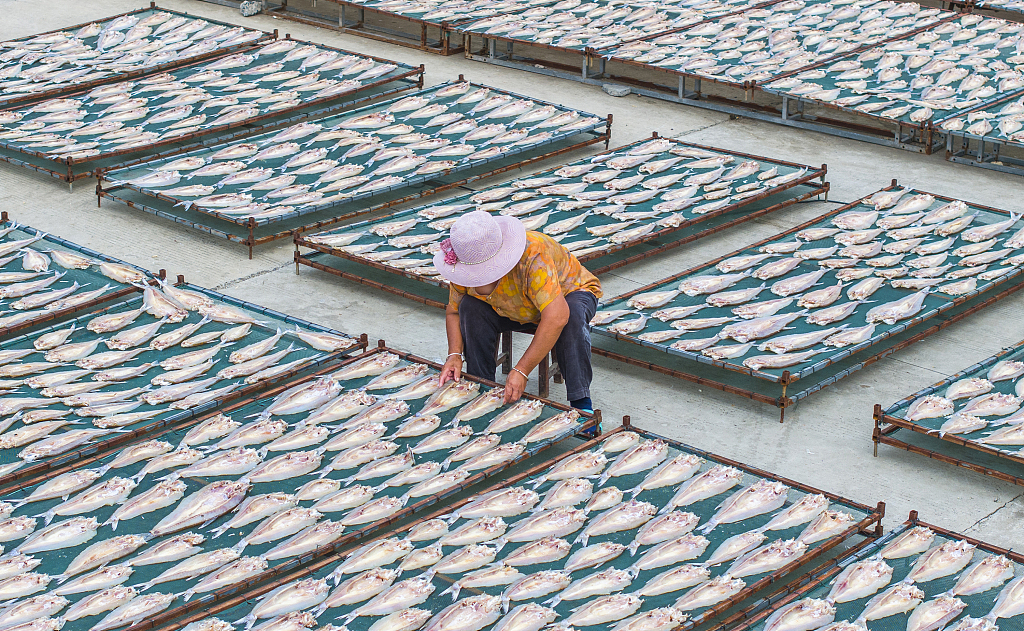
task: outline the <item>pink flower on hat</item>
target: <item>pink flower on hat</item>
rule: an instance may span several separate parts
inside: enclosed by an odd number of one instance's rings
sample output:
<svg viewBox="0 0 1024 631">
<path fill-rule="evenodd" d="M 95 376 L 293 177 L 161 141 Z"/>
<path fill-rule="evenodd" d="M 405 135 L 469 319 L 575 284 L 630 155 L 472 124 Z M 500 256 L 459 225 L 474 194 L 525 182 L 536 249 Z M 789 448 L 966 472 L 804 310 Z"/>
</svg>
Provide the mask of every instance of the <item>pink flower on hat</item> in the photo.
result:
<svg viewBox="0 0 1024 631">
<path fill-rule="evenodd" d="M 450 229 L 449 238 L 442 241 L 433 259 L 434 266 L 446 280 L 463 287 L 478 287 L 496 282 L 515 268 L 527 247 L 527 236 L 525 228 L 519 218 L 504 216 L 493 216 L 485 211 L 476 210 L 459 217 Z"/>
<path fill-rule="evenodd" d="M 440 243 L 440 248 L 444 255 L 444 262 L 448 265 L 455 265 L 459 259 L 452 246 L 451 239 L 446 239 Z"/>
</svg>

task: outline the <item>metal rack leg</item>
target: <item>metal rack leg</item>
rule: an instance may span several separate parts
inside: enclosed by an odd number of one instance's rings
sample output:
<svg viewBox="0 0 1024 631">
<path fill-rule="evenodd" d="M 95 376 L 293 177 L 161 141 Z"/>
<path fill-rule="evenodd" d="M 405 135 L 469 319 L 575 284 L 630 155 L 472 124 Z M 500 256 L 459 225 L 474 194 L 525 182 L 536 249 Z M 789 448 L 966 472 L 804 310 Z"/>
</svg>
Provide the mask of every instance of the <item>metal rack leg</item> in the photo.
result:
<svg viewBox="0 0 1024 631">
<path fill-rule="evenodd" d="M 538 366 L 538 395 L 542 398 L 549 398 L 549 364 L 547 354 L 546 354 Z"/>
<path fill-rule="evenodd" d="M 510 373 L 512 368 L 512 331 L 502 332 L 500 339 L 500 343 L 502 362 L 501 361 L 502 373 L 506 375 Z"/>
</svg>

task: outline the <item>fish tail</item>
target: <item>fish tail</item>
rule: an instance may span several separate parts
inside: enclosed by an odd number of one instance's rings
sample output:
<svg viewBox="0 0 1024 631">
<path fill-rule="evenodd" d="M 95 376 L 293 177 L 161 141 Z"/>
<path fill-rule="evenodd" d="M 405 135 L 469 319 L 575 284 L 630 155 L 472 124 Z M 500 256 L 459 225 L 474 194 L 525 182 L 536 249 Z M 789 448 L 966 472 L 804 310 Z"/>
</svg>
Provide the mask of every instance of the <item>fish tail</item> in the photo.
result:
<svg viewBox="0 0 1024 631">
<path fill-rule="evenodd" d="M 510 598 L 506 594 L 502 594 L 501 599 L 502 609 L 503 613 L 507 613 L 509 609 L 510 603 Z"/>
<path fill-rule="evenodd" d="M 212 531 L 211 539 L 216 538 L 220 536 L 229 529 L 228 525 L 227 524 L 220 526 Z"/>
<path fill-rule="evenodd" d="M 457 591 L 459 585 L 458 582 L 454 582 L 450 587 L 440 592 L 439 596 L 442 596 L 446 594 L 455 593 L 453 596 L 453 601 L 457 599 L 457 594 L 456 589 Z"/>
<path fill-rule="evenodd" d="M 318 477 L 322 479 L 323 478 L 330 474 L 333 470 L 332 466 L 328 465 L 328 466 L 324 468 Z"/>
<path fill-rule="evenodd" d="M 634 556 L 638 550 L 641 544 L 635 540 L 627 546 L 630 556 Z"/>
<path fill-rule="evenodd" d="M 325 580 L 332 580 L 335 586 L 339 584 L 343 575 L 337 570 L 333 571 Z"/>
<path fill-rule="evenodd" d="M 55 515 L 52 509 L 43 513 L 33 516 L 36 517 L 44 517 L 44 525 L 47 525 L 51 523 Z"/>
<path fill-rule="evenodd" d="M 410 498 L 410 496 L 407 492 L 400 497 L 401 503 L 403 507 L 407 504 Z"/>
<path fill-rule="evenodd" d="M 503 536 L 495 541 L 496 546 L 495 553 L 500 552 L 507 543 L 508 541 Z"/>
<path fill-rule="evenodd" d="M 450 458 L 446 458 L 441 464 L 441 470 L 443 471 L 447 471 L 451 464 L 451 462 Z"/>
<path fill-rule="evenodd" d="M 596 486 L 600 487 L 604 485 L 610 478 L 610 475 L 606 472 L 599 477 L 598 485 Z"/>
<path fill-rule="evenodd" d="M 248 541 L 246 539 L 242 539 L 234 546 L 231 549 L 236 552 L 240 555 L 248 545 Z"/>
<path fill-rule="evenodd" d="M 140 593 L 152 588 L 155 583 L 152 581 L 148 581 L 144 583 L 143 583 L 138 586 L 138 590 Z"/>
<path fill-rule="evenodd" d="M 543 602 L 542 604 L 552 609 L 558 605 L 561 601 L 560 597 L 556 595 L 556 596 Z"/>
<path fill-rule="evenodd" d="M 311 612 L 314 618 L 318 617 L 324 613 L 328 607 L 327 607 L 326 603 L 321 603 L 316 609 Z"/>
<path fill-rule="evenodd" d="M 59 575 L 54 575 L 50 578 L 56 580 L 57 584 L 60 584 L 64 582 L 70 578 L 70 576 L 66 574 L 57 574 Z"/>
</svg>

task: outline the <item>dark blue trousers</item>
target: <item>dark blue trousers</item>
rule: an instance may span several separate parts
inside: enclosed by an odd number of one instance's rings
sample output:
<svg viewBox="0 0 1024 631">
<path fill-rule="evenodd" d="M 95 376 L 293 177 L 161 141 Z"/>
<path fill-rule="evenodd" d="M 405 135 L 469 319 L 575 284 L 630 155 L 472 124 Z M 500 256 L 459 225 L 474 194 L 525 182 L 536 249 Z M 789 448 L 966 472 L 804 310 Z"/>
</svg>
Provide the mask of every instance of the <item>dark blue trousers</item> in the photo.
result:
<svg viewBox="0 0 1024 631">
<path fill-rule="evenodd" d="M 587 291 L 577 291 L 564 296 L 570 310 L 570 317 L 553 349 L 566 386 L 569 402 L 589 396 L 593 373 L 591 362 L 591 341 L 589 331 L 589 323 L 597 309 L 597 298 Z M 482 379 L 495 380 L 496 372 L 496 353 L 501 333 L 509 331 L 533 331 L 536 325 L 520 323 L 500 315 L 487 303 L 474 297 L 464 296 L 459 305 L 460 327 L 465 346 L 464 353 L 467 364 L 466 373 Z"/>
</svg>

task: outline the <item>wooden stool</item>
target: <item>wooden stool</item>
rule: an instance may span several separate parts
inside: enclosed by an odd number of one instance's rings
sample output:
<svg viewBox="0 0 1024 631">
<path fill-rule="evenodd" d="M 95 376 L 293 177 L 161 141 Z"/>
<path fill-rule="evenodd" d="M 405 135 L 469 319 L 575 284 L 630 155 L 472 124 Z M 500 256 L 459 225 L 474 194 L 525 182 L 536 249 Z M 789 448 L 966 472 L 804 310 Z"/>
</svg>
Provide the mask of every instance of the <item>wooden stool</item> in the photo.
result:
<svg viewBox="0 0 1024 631">
<path fill-rule="evenodd" d="M 545 399 L 549 398 L 550 391 L 549 384 L 549 379 L 553 379 L 555 383 L 561 384 L 563 381 L 554 351 L 544 357 L 538 365 L 538 396 Z M 512 332 L 508 331 L 501 334 L 499 347 L 495 349 L 496 357 L 496 363 L 501 366 L 502 373 L 506 375 L 510 373 L 513 367 L 512 348 Z M 532 335 L 536 332 L 536 325 L 520 332 Z"/>
</svg>

